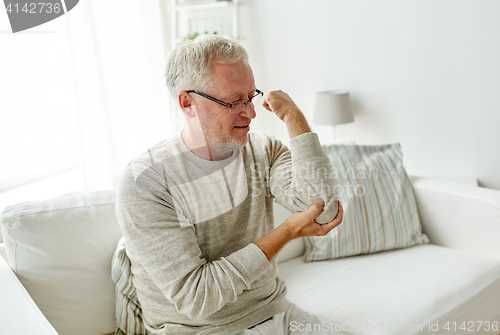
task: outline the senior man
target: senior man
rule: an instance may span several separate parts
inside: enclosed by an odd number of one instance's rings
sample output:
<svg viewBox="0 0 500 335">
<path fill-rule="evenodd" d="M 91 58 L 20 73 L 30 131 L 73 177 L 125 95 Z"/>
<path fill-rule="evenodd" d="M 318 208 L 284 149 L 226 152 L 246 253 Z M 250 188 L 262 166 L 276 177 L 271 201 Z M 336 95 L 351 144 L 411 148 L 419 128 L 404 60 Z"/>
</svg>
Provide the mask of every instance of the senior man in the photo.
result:
<svg viewBox="0 0 500 335">
<path fill-rule="evenodd" d="M 286 124 L 290 137 L 290 150 L 279 141 L 267 135 L 249 133 L 250 123 L 256 117 L 255 104 L 264 95 L 256 86 L 246 50 L 235 42 L 219 36 L 202 36 L 173 50 L 169 57 L 166 73 L 167 85 L 185 120 L 185 128 L 173 137 L 156 145 L 128 165 L 123 174 L 117 198 L 116 213 L 126 239 L 127 253 L 132 265 L 133 280 L 143 312 L 146 328 L 154 334 L 291 334 L 290 325 L 320 325 L 322 321 L 287 301 L 285 284 L 277 275 L 276 255 L 287 242 L 302 236 L 324 235 L 342 222 L 342 208 L 335 195 L 330 163 L 322 150 L 316 134 L 311 132 L 304 116 L 287 94 L 280 91 L 269 92 L 263 99 L 263 106 Z M 273 222 L 273 199 L 296 213 L 274 229 Z M 332 332 L 317 331 L 309 334 L 328 334 Z"/>
</svg>

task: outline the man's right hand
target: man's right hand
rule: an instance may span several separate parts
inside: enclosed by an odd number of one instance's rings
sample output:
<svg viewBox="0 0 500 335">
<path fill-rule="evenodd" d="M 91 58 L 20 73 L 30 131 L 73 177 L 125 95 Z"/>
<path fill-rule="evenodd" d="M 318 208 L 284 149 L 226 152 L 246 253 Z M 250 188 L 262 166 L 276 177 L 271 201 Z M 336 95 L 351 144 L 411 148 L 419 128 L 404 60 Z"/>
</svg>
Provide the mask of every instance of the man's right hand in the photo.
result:
<svg viewBox="0 0 500 335">
<path fill-rule="evenodd" d="M 306 236 L 325 236 L 330 231 L 342 222 L 343 214 L 343 209 L 340 203 L 338 204 L 339 208 L 337 215 L 333 220 L 325 224 L 320 224 L 314 221 L 323 208 L 324 204 L 323 200 L 316 200 L 310 208 L 303 212 L 296 213 L 292 215 L 279 226 L 268 234 L 255 242 L 255 243 L 265 254 L 270 262 L 283 247 L 288 242 L 299 237 Z"/>
<path fill-rule="evenodd" d="M 328 223 L 322 224 L 315 222 L 315 218 L 319 215 L 324 205 L 324 201 L 320 199 L 315 201 L 306 211 L 296 213 L 290 216 L 283 224 L 289 233 L 290 239 L 293 239 L 306 236 L 325 236 L 342 222 L 343 216 L 343 209 L 340 202 L 338 202 L 338 212 L 335 218 Z"/>
</svg>

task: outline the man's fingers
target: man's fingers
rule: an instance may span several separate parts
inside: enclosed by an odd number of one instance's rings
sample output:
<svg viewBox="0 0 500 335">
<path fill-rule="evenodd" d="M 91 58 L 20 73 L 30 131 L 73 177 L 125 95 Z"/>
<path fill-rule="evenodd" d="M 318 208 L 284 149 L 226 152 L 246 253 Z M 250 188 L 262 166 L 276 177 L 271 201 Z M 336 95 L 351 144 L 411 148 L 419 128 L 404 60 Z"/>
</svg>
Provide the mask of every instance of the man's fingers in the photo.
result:
<svg viewBox="0 0 500 335">
<path fill-rule="evenodd" d="M 338 218 L 340 218 L 342 221 L 343 213 L 343 208 L 339 200 L 338 203 L 338 211 L 336 216 L 335 219 Z"/>
<path fill-rule="evenodd" d="M 342 223 L 343 217 L 343 208 L 339 200 L 338 205 L 338 212 L 335 218 L 331 221 L 323 225 L 328 231 L 329 231 L 336 227 Z"/>
<path fill-rule="evenodd" d="M 263 100 L 262 106 L 268 110 L 268 111 L 275 112 L 281 108 L 282 106 L 287 105 L 293 102 L 289 96 L 284 92 L 280 90 L 275 90 L 273 91 L 269 91 L 265 96 Z"/>
<path fill-rule="evenodd" d="M 267 110 L 271 112 L 272 112 L 272 110 L 268 103 L 267 103 L 265 100 L 262 104 L 263 107 Z"/>
<path fill-rule="evenodd" d="M 270 94 L 271 96 L 272 91 L 270 92 L 268 92 L 264 98 L 262 104 L 263 107 L 269 111 L 273 112 L 272 111 L 271 107 L 268 102 L 269 100 Z"/>
<path fill-rule="evenodd" d="M 324 206 L 325 203 L 324 202 L 322 199 L 318 199 L 312 204 L 306 212 L 311 215 L 311 220 L 314 220 L 319 214 L 322 210 Z"/>
</svg>

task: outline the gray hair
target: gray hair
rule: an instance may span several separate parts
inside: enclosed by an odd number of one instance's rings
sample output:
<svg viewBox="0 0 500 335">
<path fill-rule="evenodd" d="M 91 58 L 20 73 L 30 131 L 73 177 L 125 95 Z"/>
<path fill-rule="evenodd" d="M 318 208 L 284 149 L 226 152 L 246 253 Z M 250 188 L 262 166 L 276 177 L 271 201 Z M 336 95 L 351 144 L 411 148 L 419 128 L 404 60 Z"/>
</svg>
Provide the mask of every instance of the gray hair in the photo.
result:
<svg viewBox="0 0 500 335">
<path fill-rule="evenodd" d="M 165 75 L 167 88 L 169 89 L 171 95 L 176 99 L 179 93 L 184 90 L 195 89 L 201 90 L 207 88 L 210 84 L 210 72 L 211 66 L 214 61 L 224 64 L 242 63 L 248 63 L 248 53 L 240 44 L 227 38 L 215 35 L 201 35 L 195 39 L 186 42 L 174 49 L 169 54 Z"/>
</svg>

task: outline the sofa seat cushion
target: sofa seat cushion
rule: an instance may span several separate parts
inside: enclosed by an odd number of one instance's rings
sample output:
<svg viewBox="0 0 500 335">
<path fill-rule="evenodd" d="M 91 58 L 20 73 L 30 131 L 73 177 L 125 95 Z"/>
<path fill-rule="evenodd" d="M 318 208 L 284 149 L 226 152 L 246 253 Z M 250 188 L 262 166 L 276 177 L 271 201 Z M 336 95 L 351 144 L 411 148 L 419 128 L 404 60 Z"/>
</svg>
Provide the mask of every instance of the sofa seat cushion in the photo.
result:
<svg viewBox="0 0 500 335">
<path fill-rule="evenodd" d="M 361 256 L 318 262 L 304 263 L 300 257 L 283 263 L 279 265 L 280 276 L 285 280 L 288 290 L 287 298 L 300 307 L 325 319 L 349 328 L 353 334 L 413 334 L 418 325 L 422 325 L 424 332 L 428 329 L 428 324 L 438 322 L 440 330 L 445 326 L 447 321 L 464 320 L 496 320 L 500 315 L 500 260 L 434 245 L 428 244 L 408 248 Z M 376 324 L 381 329 L 375 330 Z M 382 322 L 385 327 L 381 330 Z"/>
</svg>

